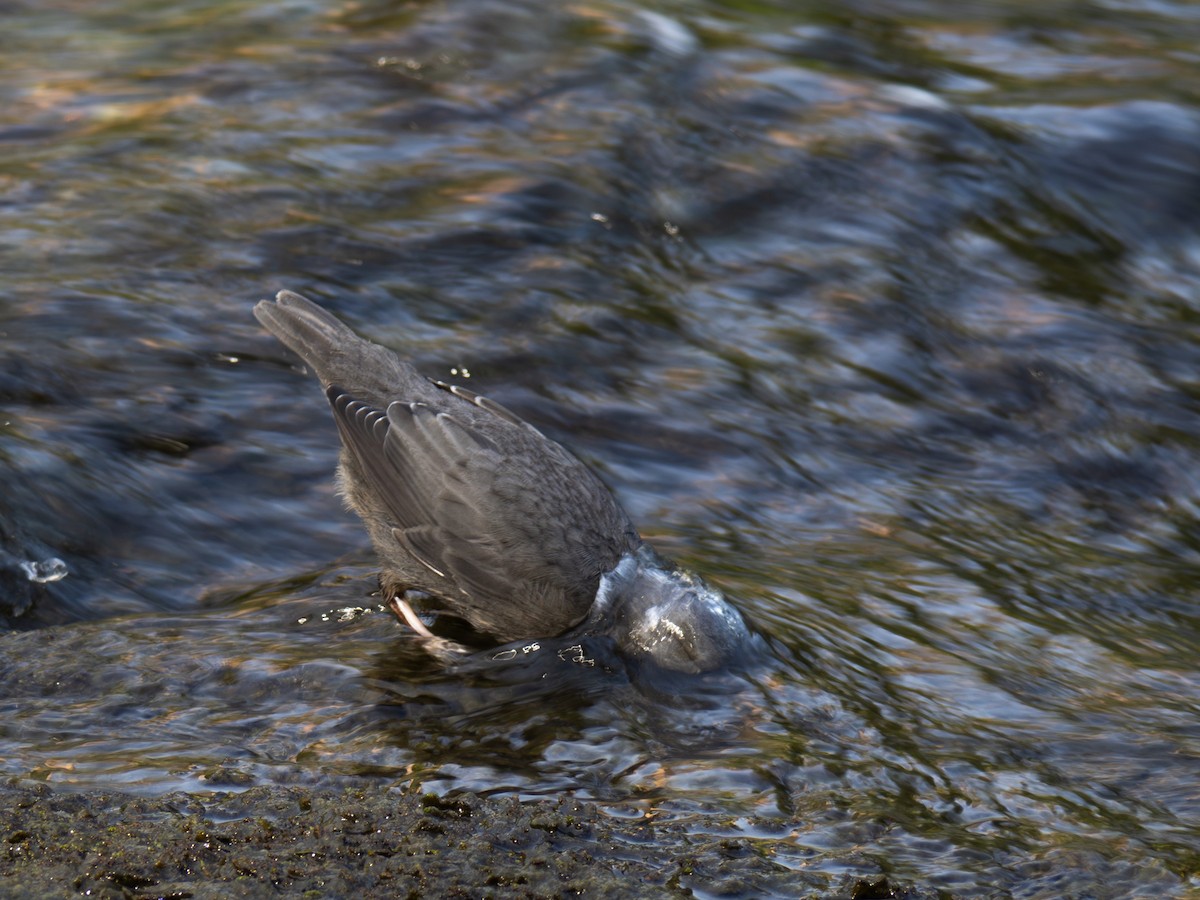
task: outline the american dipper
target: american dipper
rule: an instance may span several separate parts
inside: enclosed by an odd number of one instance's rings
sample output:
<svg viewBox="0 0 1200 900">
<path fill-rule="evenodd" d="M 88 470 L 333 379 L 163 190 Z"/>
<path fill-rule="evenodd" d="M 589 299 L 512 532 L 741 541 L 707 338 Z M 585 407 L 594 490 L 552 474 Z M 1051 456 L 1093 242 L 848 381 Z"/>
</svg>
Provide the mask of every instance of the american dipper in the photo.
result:
<svg viewBox="0 0 1200 900">
<path fill-rule="evenodd" d="M 314 371 L 325 389 L 343 443 L 337 482 L 349 505 L 364 521 L 381 561 L 380 584 L 392 610 L 433 645 L 445 646 L 411 610 L 412 590 L 438 598 L 452 613 L 500 643 L 572 633 L 610 636 L 625 655 L 686 674 L 714 670 L 734 659 L 750 635 L 741 616 L 717 591 L 658 556 L 641 538 L 606 486 L 573 455 L 501 405 L 461 387 L 426 378 L 392 352 L 358 336 L 322 307 L 286 289 L 255 306 L 255 317 Z"/>
</svg>

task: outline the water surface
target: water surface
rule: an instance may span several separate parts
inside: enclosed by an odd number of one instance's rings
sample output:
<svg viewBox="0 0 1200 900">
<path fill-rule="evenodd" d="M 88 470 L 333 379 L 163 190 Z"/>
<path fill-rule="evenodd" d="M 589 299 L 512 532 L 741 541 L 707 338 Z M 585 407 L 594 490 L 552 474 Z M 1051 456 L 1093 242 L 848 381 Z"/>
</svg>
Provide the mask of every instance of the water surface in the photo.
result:
<svg viewBox="0 0 1200 900">
<path fill-rule="evenodd" d="M 715 841 L 737 835 L 811 892 L 878 873 L 950 897 L 1200 897 L 1200 613 L 1200 409 L 1200 130 L 1196 8 L 1173 3 L 802 3 L 250 2 L 6 4 L 0 43 L 0 589 L 0 772 L 22 781 L 145 792 L 236 790 L 259 784 L 416 784 L 433 793 L 594 799 L 613 815 L 677 821 Z M 457 379 L 513 408 L 596 467 L 652 543 L 729 592 L 767 641 L 757 668 L 715 684 L 658 687 L 553 644 L 511 665 L 447 674 L 378 605 L 371 549 L 331 487 L 337 437 L 317 384 L 250 317 L 251 303 L 285 286 L 309 294 L 434 377 Z"/>
</svg>

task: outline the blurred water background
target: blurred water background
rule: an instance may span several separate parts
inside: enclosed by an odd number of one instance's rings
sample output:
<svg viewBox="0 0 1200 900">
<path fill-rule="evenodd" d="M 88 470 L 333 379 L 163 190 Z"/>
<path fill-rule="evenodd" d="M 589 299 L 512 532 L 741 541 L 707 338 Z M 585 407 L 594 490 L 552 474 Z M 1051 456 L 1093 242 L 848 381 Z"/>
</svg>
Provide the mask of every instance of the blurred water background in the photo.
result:
<svg viewBox="0 0 1200 900">
<path fill-rule="evenodd" d="M 304 0 L 7 0 L 0 10 L 0 774 L 19 782 L 143 792 L 237 790 L 250 785 L 413 784 L 433 793 L 593 799 L 614 816 L 676 821 L 697 835 L 745 837 L 780 873 L 748 895 L 816 893 L 852 873 L 922 886 L 942 897 L 1200 897 L 1200 5 L 1160 1 L 619 2 Z M 570 662 L 448 676 L 379 605 L 368 540 L 332 490 L 337 438 L 318 386 L 250 317 L 251 303 L 285 286 L 310 295 L 432 376 L 459 380 L 513 408 L 596 467 L 652 542 L 732 595 L 770 644 L 758 669 L 734 686 L 690 697 Z"/>
</svg>

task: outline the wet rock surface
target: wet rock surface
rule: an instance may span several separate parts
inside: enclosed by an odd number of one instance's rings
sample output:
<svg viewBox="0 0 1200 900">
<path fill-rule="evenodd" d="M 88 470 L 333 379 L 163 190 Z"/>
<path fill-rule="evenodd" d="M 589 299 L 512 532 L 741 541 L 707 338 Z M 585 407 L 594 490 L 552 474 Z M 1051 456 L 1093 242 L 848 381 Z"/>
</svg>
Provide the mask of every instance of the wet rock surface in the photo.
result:
<svg viewBox="0 0 1200 900">
<path fill-rule="evenodd" d="M 809 879 L 775 862 L 749 838 L 696 836 L 679 824 L 625 821 L 605 815 L 592 804 L 569 800 L 525 802 L 468 795 L 449 798 L 398 791 L 326 791 L 257 787 L 238 794 L 171 794 L 150 798 L 105 792 L 63 793 L 33 788 L 0 788 L 0 874 L 6 891 L 14 896 L 173 897 L 352 896 L 375 897 L 597 897 L 692 896 L 699 890 L 714 896 L 779 896 L 934 898 L 934 893 L 893 887 L 884 879 L 846 879 L 838 891 L 820 890 L 822 879 Z"/>
</svg>

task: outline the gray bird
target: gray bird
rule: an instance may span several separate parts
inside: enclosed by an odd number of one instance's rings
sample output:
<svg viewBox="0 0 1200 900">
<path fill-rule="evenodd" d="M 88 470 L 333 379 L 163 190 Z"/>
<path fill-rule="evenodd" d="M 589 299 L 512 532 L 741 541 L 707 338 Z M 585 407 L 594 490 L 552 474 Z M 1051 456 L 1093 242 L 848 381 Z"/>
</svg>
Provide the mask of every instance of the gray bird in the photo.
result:
<svg viewBox="0 0 1200 900">
<path fill-rule="evenodd" d="M 430 642 L 444 649 L 447 642 L 434 636 L 409 606 L 414 590 L 438 598 L 451 612 L 500 643 L 578 633 L 609 635 L 625 654 L 675 671 L 696 673 L 716 669 L 734 659 L 750 635 L 739 613 L 716 591 L 664 560 L 645 544 L 606 486 L 571 453 L 499 404 L 463 388 L 426 378 L 388 349 L 361 338 L 320 306 L 291 291 L 256 304 L 255 317 L 314 371 L 325 389 L 343 443 L 337 481 L 349 505 L 364 521 L 381 561 L 380 584 L 392 610 Z"/>
</svg>

